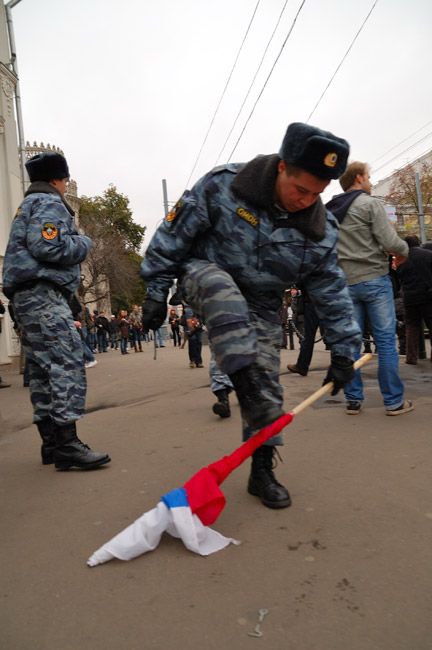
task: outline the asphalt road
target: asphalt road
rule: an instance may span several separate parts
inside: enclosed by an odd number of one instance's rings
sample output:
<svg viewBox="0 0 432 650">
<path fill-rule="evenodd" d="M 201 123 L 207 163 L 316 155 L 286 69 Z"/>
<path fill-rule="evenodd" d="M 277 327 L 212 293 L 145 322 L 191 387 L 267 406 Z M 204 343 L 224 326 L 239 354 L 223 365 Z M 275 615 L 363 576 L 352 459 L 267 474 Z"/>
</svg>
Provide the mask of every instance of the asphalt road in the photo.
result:
<svg viewBox="0 0 432 650">
<path fill-rule="evenodd" d="M 16 371 L 2 366 L 0 374 L 14 386 L 0 391 L 0 649 L 5 650 L 199 650 L 266 648 L 274 650 L 431 650 L 432 646 L 432 363 L 422 360 L 417 367 L 400 364 L 408 398 L 415 399 L 415 411 L 397 418 L 385 417 L 376 380 L 376 360 L 363 371 L 367 388 L 366 409 L 358 416 L 346 416 L 340 396 L 311 406 L 288 426 L 277 477 L 291 489 L 293 506 L 274 512 L 246 493 L 248 463 L 236 470 L 223 485 L 228 504 L 213 528 L 242 541 L 206 558 L 189 553 L 178 540 L 165 536 L 157 549 L 130 562 L 115 561 L 90 569 L 85 564 L 90 554 L 142 513 L 154 507 L 163 493 L 184 483 L 195 471 L 234 449 L 239 444 L 240 417 L 235 399 L 232 418 L 223 421 L 212 413 L 208 374 L 208 348 L 204 352 L 205 369 L 189 369 L 186 351 L 165 347 L 154 362 L 152 344 L 145 344 L 145 352 L 122 357 L 117 351 L 97 356 L 99 365 L 89 370 L 88 413 L 79 426 L 79 436 L 97 450 L 110 452 L 112 464 L 93 472 L 56 472 L 53 467 L 40 465 L 38 437 L 32 424 L 28 393 Z M 305 378 L 287 373 L 286 364 L 295 361 L 297 351 L 282 351 L 282 382 L 285 387 L 285 406 L 288 411 L 320 386 L 329 356 L 322 348 L 315 353 L 311 373 Z M 262 638 L 251 638 L 261 607 L 269 611 L 261 625 Z"/>
</svg>

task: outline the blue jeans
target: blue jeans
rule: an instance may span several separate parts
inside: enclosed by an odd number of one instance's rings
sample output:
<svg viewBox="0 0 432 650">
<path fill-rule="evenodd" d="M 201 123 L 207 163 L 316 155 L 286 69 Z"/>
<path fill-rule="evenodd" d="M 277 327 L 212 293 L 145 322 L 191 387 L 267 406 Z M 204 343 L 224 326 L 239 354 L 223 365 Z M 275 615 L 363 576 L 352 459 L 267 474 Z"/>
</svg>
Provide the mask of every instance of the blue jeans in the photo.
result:
<svg viewBox="0 0 432 650">
<path fill-rule="evenodd" d="M 97 346 L 96 339 L 96 334 L 93 332 L 88 331 L 87 333 L 86 342 L 89 348 L 93 351 L 95 351 Z"/>
<path fill-rule="evenodd" d="M 160 329 L 157 329 L 155 333 L 156 337 L 157 345 L 160 347 L 164 347 L 164 342 L 162 334 Z"/>
<path fill-rule="evenodd" d="M 404 386 L 399 376 L 399 357 L 396 347 L 396 320 L 392 284 L 389 276 L 385 275 L 374 279 L 349 286 L 349 291 L 354 304 L 355 318 L 364 333 L 365 317 L 368 317 L 371 329 L 378 353 L 378 381 L 384 404 L 391 411 L 404 403 Z M 363 385 L 360 371 L 356 371 L 354 379 L 344 387 L 345 396 L 348 401 L 364 401 Z M 360 358 L 361 346 L 356 350 L 356 359 Z"/>
<path fill-rule="evenodd" d="M 85 363 L 92 362 L 96 359 L 95 358 L 94 355 L 92 351 L 88 346 L 84 338 L 82 339 L 83 347 L 83 354 Z"/>
</svg>

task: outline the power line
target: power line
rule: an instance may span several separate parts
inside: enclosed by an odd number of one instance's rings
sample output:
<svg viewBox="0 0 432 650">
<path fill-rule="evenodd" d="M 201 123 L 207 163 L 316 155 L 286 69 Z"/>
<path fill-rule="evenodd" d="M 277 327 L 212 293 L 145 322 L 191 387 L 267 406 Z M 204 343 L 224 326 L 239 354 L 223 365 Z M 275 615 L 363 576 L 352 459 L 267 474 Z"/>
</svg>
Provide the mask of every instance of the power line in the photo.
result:
<svg viewBox="0 0 432 650">
<path fill-rule="evenodd" d="M 258 74 L 261 68 L 270 45 L 273 39 L 281 20 L 281 19 L 289 0 L 285 0 L 284 6 L 283 7 L 276 22 L 275 26 L 265 48 L 258 67 L 249 86 L 249 87 L 231 128 L 219 153 L 214 164 L 216 166 L 238 121 L 239 117 L 248 98 Z"/>
<path fill-rule="evenodd" d="M 271 69 L 261 90 L 244 125 L 244 126 L 231 152 L 227 162 L 229 162 L 239 143 L 250 120 L 260 99 L 277 63 L 288 40 L 296 23 L 298 17 L 306 1 L 307 0 L 303 0 L 298 10 L 292 23 L 288 33 L 276 58 Z"/>
<path fill-rule="evenodd" d="M 419 144 L 423 142 L 425 140 L 432 135 L 432 131 L 431 131 L 416 142 L 411 145 L 407 148 L 389 160 L 387 161 L 377 168 L 372 170 L 374 174 L 375 173 L 379 170 L 386 166 L 394 160 L 400 157 L 400 156 Z"/>
<path fill-rule="evenodd" d="M 324 90 L 307 119 L 305 123 L 308 123 L 327 91 L 334 79 L 339 70 L 343 64 L 354 44 L 364 27 L 372 12 L 377 4 L 378 0 L 375 0 L 370 10 L 356 34 L 335 71 Z"/>
<path fill-rule="evenodd" d="M 253 21 L 259 5 L 261 0 L 258 0 L 246 31 L 229 75 L 215 111 L 212 118 L 206 134 L 203 141 L 188 179 L 186 185 L 187 188 L 197 165 L 202 152 L 205 145 L 219 109 L 223 99 L 237 63 Z"/>
<path fill-rule="evenodd" d="M 412 137 L 428 126 L 432 123 L 432 120 L 431 120 L 419 128 L 404 139 L 395 145 L 393 146 L 382 154 L 371 162 L 371 166 L 373 164 L 398 147 L 402 144 L 403 144 Z"/>
</svg>

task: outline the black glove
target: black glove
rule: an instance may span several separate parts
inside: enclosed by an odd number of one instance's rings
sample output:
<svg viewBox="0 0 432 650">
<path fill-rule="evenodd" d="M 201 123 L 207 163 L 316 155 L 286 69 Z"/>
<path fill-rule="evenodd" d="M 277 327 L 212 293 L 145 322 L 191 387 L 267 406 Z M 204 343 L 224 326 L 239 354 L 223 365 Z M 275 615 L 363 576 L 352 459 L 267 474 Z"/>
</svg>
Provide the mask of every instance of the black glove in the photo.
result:
<svg viewBox="0 0 432 650">
<path fill-rule="evenodd" d="M 167 306 L 165 302 L 159 302 L 149 298 L 145 300 L 142 306 L 142 321 L 143 329 L 146 331 L 159 329 L 166 319 L 167 311 Z"/>
<path fill-rule="evenodd" d="M 334 382 L 334 387 L 331 393 L 332 396 L 336 395 L 343 387 L 353 379 L 354 375 L 353 361 L 347 357 L 339 356 L 335 356 L 331 358 L 331 363 L 326 376 L 323 382 L 324 385 L 332 381 Z"/>
</svg>

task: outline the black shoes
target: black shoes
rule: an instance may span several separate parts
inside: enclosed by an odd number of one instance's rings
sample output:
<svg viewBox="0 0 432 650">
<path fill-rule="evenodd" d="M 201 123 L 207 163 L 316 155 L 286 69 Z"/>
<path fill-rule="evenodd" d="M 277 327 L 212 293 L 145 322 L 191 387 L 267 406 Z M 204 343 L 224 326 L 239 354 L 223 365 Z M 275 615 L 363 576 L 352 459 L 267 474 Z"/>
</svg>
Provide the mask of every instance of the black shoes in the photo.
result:
<svg viewBox="0 0 432 650">
<path fill-rule="evenodd" d="M 97 468 L 107 463 L 111 460 L 108 454 L 95 452 L 87 445 L 82 442 L 77 436 L 75 422 L 60 426 L 55 424 L 56 447 L 54 451 L 54 460 L 56 469 L 61 470 L 67 470 L 73 467 L 81 469 L 89 470 Z"/>
<path fill-rule="evenodd" d="M 287 367 L 290 372 L 299 374 L 302 376 L 307 376 L 308 372 L 301 369 L 296 365 L 298 364 L 288 364 Z"/>
<path fill-rule="evenodd" d="M 279 509 L 291 506 L 291 499 L 288 490 L 276 480 L 273 471 L 273 459 L 276 452 L 275 447 L 264 445 L 254 452 L 252 459 L 252 466 L 247 489 L 250 494 L 259 497 L 264 505 L 273 509 Z"/>
<path fill-rule="evenodd" d="M 262 396 L 262 387 L 267 380 L 265 373 L 257 364 L 252 364 L 230 375 L 241 409 L 242 415 L 252 429 L 257 430 L 262 428 L 270 424 L 283 415 L 283 411 L 279 405 L 267 399 Z"/>
<path fill-rule="evenodd" d="M 360 412 L 362 407 L 362 403 L 360 401 L 356 401 L 352 400 L 353 401 L 348 401 L 346 404 L 346 413 L 350 415 L 358 415 Z"/>
<path fill-rule="evenodd" d="M 215 414 L 222 418 L 227 418 L 231 416 L 230 406 L 229 401 L 229 393 L 227 389 L 222 389 L 218 391 L 215 391 L 214 395 L 216 396 L 218 401 L 213 405 L 212 409 Z"/>
</svg>

